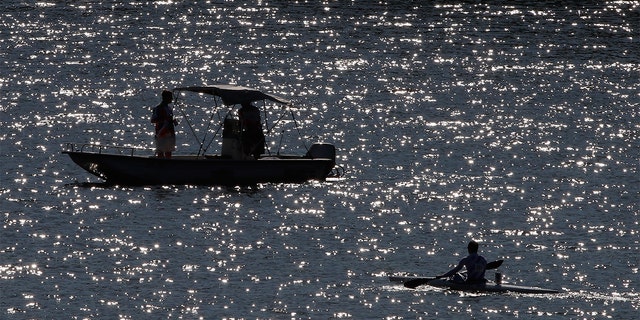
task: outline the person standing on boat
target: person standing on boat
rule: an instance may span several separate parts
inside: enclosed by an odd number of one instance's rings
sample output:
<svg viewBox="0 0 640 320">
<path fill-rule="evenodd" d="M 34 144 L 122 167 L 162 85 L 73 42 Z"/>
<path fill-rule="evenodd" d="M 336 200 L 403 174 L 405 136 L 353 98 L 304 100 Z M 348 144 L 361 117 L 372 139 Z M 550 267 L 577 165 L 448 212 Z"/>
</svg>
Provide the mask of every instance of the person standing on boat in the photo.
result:
<svg viewBox="0 0 640 320">
<path fill-rule="evenodd" d="M 478 254 L 479 244 L 475 241 L 470 241 L 467 248 L 469 255 L 461 260 L 455 268 L 444 274 L 436 277 L 439 278 L 447 278 L 453 276 L 453 281 L 457 282 L 474 283 L 486 283 L 485 274 L 487 263 L 484 257 Z M 466 270 L 466 278 L 463 274 L 458 273 L 464 266 Z"/>
<path fill-rule="evenodd" d="M 172 108 L 168 105 L 173 101 L 173 95 L 171 91 L 165 90 L 162 93 L 162 102 L 154 108 L 152 113 L 151 122 L 155 124 L 155 135 L 154 137 L 156 145 L 156 155 L 160 158 L 171 158 L 172 151 L 174 151 L 176 142 L 175 131 L 175 121 L 173 118 Z"/>
<path fill-rule="evenodd" d="M 239 112 L 239 117 L 241 124 L 241 141 L 243 153 L 247 156 L 250 156 L 256 159 L 262 154 L 264 153 L 265 147 L 264 148 L 265 138 L 261 122 L 260 110 L 255 106 L 248 102 L 246 103 L 242 103 Z"/>
</svg>

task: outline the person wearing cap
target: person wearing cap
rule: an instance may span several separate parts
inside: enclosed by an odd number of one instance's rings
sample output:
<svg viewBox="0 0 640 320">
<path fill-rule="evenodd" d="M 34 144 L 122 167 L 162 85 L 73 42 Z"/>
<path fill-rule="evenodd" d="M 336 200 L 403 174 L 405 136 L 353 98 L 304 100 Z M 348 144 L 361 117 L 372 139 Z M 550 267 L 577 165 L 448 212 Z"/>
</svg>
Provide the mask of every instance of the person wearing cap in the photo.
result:
<svg viewBox="0 0 640 320">
<path fill-rule="evenodd" d="M 456 282 L 473 283 L 482 283 L 486 282 L 485 273 L 487 262 L 484 257 L 478 254 L 479 244 L 475 241 L 470 241 L 467 247 L 469 255 L 461 260 L 456 267 L 448 272 L 436 277 L 439 278 L 448 278 L 453 276 L 452 280 Z M 466 275 L 458 272 L 464 267 L 466 270 Z"/>
<path fill-rule="evenodd" d="M 173 95 L 171 91 L 165 90 L 162 93 L 162 102 L 154 108 L 150 122 L 155 124 L 155 134 L 154 138 L 156 146 L 156 156 L 159 158 L 171 158 L 172 153 L 175 149 L 176 142 L 175 131 L 175 121 L 173 118 L 173 113 L 172 109 L 169 105 L 173 100 Z"/>
</svg>

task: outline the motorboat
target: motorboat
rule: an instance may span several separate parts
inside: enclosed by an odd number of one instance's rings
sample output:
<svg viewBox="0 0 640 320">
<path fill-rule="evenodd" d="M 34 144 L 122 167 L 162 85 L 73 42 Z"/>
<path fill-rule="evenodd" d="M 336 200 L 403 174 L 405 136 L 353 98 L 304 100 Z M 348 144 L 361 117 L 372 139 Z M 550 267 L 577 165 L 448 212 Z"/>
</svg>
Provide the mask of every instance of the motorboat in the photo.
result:
<svg viewBox="0 0 640 320">
<path fill-rule="evenodd" d="M 293 119 L 287 123 L 294 123 L 300 133 L 299 126 L 291 109 L 292 103 L 287 99 L 250 88 L 233 85 L 180 87 L 173 90 L 175 106 L 179 108 L 191 131 L 197 139 L 199 148 L 197 153 L 184 155 L 175 154 L 168 158 L 161 158 L 135 147 L 104 145 L 94 143 L 90 144 L 68 143 L 63 147 L 62 153 L 67 155 L 78 165 L 90 173 L 104 180 L 107 184 L 122 185 L 204 185 L 249 186 L 261 183 L 301 183 L 312 180 L 325 181 L 328 177 L 339 176 L 341 171 L 336 165 L 336 150 L 333 144 L 321 142 L 314 143 L 309 147 L 304 146 L 305 153 L 298 155 L 280 153 L 281 145 L 275 153 L 270 150 L 276 140 L 267 141 L 286 114 L 290 113 Z M 261 101 L 263 106 L 274 104 L 277 110 L 282 110 L 282 115 L 270 123 L 267 120 L 266 106 L 260 110 L 264 112 L 265 142 L 264 154 L 249 156 L 243 148 L 243 129 L 238 114 L 240 106 L 247 103 L 253 104 Z M 196 108 L 188 104 L 179 106 L 184 95 L 194 95 L 198 97 L 209 97 L 213 105 L 202 109 L 210 109 L 210 121 L 205 130 L 198 130 L 187 116 L 189 108 Z M 208 150 L 215 140 L 221 140 L 217 145 L 222 146 L 217 154 L 209 154 Z M 215 113 L 219 115 L 219 125 L 212 125 Z M 220 117 L 220 109 L 226 109 L 226 115 Z M 203 132 L 205 137 L 199 138 L 197 134 Z"/>
</svg>

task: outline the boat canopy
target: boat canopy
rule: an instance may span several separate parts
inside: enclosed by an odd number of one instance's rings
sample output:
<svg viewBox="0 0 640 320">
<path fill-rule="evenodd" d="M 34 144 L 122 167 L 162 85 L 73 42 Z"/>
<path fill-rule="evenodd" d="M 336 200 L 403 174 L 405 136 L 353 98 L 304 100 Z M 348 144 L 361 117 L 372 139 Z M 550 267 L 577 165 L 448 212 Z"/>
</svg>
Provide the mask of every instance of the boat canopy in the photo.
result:
<svg viewBox="0 0 640 320">
<path fill-rule="evenodd" d="M 289 104 L 290 101 L 274 95 L 264 93 L 260 91 L 246 87 L 231 85 L 216 85 L 214 86 L 199 86 L 175 88 L 174 91 L 187 91 L 208 94 L 220 97 L 225 105 L 233 105 L 237 104 L 250 103 L 255 101 L 268 100 L 283 104 Z"/>
</svg>

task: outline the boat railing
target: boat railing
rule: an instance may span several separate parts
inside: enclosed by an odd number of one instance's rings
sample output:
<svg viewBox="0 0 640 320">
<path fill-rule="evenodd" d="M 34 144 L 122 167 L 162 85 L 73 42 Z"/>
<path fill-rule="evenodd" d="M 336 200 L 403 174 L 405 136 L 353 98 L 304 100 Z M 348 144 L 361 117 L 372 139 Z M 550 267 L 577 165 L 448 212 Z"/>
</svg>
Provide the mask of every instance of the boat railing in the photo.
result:
<svg viewBox="0 0 640 320">
<path fill-rule="evenodd" d="M 134 156 L 135 152 L 141 153 L 142 151 L 147 149 L 143 148 L 127 146 L 106 145 L 87 143 L 82 144 L 72 143 L 66 143 L 62 150 L 65 152 L 94 153 L 97 154 L 108 154 L 125 155 Z"/>
</svg>

